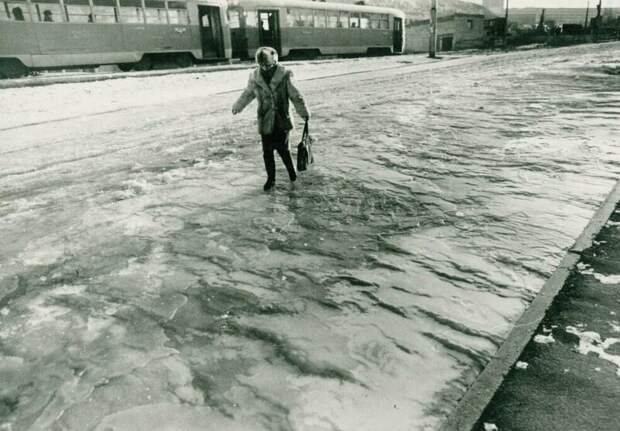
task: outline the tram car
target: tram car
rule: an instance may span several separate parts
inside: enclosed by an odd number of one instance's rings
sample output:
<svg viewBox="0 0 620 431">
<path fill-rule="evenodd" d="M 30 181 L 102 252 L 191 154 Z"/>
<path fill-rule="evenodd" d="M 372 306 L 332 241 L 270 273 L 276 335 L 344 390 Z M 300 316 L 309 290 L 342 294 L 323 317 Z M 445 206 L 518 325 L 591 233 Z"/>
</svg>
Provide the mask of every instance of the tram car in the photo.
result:
<svg viewBox="0 0 620 431">
<path fill-rule="evenodd" d="M 9 78 L 25 75 L 31 69 L 43 69 L 94 66 L 117 63 L 122 70 L 146 70 L 152 67 L 153 62 L 163 58 L 177 62 L 181 66 L 188 66 L 195 60 L 225 59 L 231 57 L 232 51 L 226 14 L 227 0 L 0 0 L 0 77 Z"/>
<path fill-rule="evenodd" d="M 403 52 L 405 41 L 404 23 L 405 15 L 402 11 L 396 9 L 361 5 L 293 0 L 228 0 L 228 17 L 234 58 L 251 58 L 258 47 L 267 45 L 275 48 L 281 57 L 356 54 L 397 54 Z"/>
</svg>

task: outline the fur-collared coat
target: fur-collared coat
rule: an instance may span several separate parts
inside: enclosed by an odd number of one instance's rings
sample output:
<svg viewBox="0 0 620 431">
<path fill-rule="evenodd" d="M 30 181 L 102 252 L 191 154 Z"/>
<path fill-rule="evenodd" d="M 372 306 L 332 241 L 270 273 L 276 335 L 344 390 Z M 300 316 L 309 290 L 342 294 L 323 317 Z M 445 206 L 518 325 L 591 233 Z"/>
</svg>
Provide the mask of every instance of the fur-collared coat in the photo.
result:
<svg viewBox="0 0 620 431">
<path fill-rule="evenodd" d="M 250 75 L 248 83 L 246 88 L 232 107 L 237 112 L 241 112 L 255 97 L 258 102 L 257 114 L 258 118 L 258 133 L 265 135 L 272 133 L 274 129 L 276 110 L 277 109 L 285 123 L 286 130 L 292 129 L 293 125 L 290 118 L 289 103 L 289 99 L 293 104 L 295 109 L 300 116 L 305 119 L 309 118 L 309 113 L 303 97 L 294 84 L 292 78 L 293 73 L 278 64 L 269 85 L 265 81 L 260 72 L 260 68 L 256 68 Z"/>
</svg>

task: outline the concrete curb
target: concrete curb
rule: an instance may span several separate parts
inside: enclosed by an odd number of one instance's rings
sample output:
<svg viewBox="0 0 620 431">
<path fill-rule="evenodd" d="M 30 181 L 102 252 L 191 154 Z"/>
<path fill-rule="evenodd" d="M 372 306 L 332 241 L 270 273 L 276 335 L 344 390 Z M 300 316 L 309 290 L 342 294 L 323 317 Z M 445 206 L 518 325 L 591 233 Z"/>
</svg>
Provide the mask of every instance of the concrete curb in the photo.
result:
<svg viewBox="0 0 620 431">
<path fill-rule="evenodd" d="M 509 335 L 498 351 L 460 400 L 455 411 L 441 427 L 441 431 L 472 431 L 486 407 L 500 386 L 508 372 L 513 366 L 532 337 L 554 299 L 561 290 L 571 271 L 580 259 L 580 253 L 591 246 L 595 237 L 608 220 L 620 199 L 620 181 L 618 181 L 612 190 L 561 262 L 556 270 L 546 282 L 536 297 L 517 322 Z"/>
</svg>

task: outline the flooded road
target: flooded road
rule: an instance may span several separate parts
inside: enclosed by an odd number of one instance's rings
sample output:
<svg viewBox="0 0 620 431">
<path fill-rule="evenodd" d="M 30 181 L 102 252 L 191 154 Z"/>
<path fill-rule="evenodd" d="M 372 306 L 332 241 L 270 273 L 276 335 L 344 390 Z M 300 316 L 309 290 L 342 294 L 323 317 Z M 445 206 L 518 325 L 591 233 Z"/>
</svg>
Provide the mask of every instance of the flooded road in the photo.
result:
<svg viewBox="0 0 620 431">
<path fill-rule="evenodd" d="M 614 184 L 620 170 L 620 77 L 605 72 L 619 66 L 620 43 L 425 62 L 416 57 L 318 62 L 292 67 L 311 109 L 317 164 L 291 187 L 280 164 L 275 192 L 262 193 L 263 169 L 252 104 L 241 116 L 231 117 L 230 106 L 247 80 L 247 71 L 134 79 L 2 91 L 0 143 L 0 430 L 327 430 L 436 430 L 495 351 Z"/>
</svg>

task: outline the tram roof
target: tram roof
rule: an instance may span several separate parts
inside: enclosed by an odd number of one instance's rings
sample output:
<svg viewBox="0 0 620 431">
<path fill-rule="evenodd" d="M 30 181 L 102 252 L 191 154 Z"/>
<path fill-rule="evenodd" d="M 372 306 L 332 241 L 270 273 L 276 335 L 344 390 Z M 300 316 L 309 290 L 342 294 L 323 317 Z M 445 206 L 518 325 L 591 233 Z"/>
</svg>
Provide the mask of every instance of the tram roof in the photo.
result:
<svg viewBox="0 0 620 431">
<path fill-rule="evenodd" d="M 309 9 L 334 10 L 338 10 L 359 12 L 391 14 L 400 17 L 405 18 L 405 13 L 398 9 L 363 5 L 359 5 L 344 3 L 320 2 L 300 0 L 228 0 L 229 6 L 250 6 L 258 8 L 263 7 L 293 7 Z"/>
</svg>

